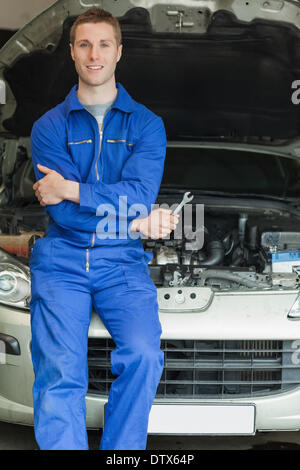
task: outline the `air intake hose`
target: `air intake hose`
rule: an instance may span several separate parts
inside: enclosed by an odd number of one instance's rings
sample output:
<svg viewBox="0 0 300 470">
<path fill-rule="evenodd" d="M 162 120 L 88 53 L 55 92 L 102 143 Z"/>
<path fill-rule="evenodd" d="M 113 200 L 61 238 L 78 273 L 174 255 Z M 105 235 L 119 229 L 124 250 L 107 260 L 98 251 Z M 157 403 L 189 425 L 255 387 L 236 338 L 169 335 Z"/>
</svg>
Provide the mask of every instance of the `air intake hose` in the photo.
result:
<svg viewBox="0 0 300 470">
<path fill-rule="evenodd" d="M 205 266 L 211 266 L 220 265 L 222 262 L 224 258 L 225 253 L 224 246 L 222 242 L 217 240 L 213 240 L 208 242 L 207 247 L 207 258 L 203 260 L 201 260 L 199 264 Z"/>
</svg>

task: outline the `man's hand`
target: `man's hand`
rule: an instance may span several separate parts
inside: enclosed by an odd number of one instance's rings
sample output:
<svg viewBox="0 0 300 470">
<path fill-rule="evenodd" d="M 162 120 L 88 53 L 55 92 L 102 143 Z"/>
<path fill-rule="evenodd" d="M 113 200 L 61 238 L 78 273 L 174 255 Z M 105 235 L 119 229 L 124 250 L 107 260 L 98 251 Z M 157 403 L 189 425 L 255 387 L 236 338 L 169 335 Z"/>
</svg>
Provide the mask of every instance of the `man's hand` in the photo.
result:
<svg viewBox="0 0 300 470">
<path fill-rule="evenodd" d="M 179 220 L 179 215 L 173 215 L 173 210 L 164 209 L 156 209 L 151 212 L 148 217 L 141 219 L 135 219 L 131 226 L 131 231 L 139 231 L 149 238 L 155 239 L 162 238 L 170 234 L 172 230 L 174 230 Z"/>
<path fill-rule="evenodd" d="M 54 170 L 49 169 L 45 166 L 38 164 L 37 166 L 39 171 L 47 175 L 38 181 L 33 185 L 33 189 L 35 190 L 35 194 L 39 201 L 42 206 L 50 205 L 54 205 L 59 203 L 64 200 L 65 185 L 66 181 L 59 173 Z"/>
</svg>

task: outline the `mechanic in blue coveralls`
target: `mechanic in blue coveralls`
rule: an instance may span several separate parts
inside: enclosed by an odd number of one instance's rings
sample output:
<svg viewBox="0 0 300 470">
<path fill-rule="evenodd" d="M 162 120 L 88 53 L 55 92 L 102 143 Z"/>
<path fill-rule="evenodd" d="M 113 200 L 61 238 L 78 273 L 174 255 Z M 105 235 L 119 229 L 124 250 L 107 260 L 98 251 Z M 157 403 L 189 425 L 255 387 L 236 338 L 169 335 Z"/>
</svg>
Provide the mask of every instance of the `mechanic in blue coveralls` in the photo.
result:
<svg viewBox="0 0 300 470">
<path fill-rule="evenodd" d="M 151 210 L 151 205 L 155 203 L 162 178 L 166 148 L 166 137 L 162 119 L 141 104 L 134 101 L 121 84 L 115 81 L 115 69 L 122 52 L 120 25 L 117 20 L 104 10 L 93 7 L 78 17 L 71 30 L 70 39 L 71 54 L 79 77 L 79 83 L 73 87 L 64 101 L 43 115 L 33 126 L 31 137 L 32 157 L 37 180 L 33 187 L 36 196 L 49 215 L 49 224 L 46 236 L 35 241 L 30 260 L 32 297 L 31 302 L 32 356 L 35 378 L 33 393 L 35 436 L 40 449 L 88 449 L 85 398 L 88 386 L 87 342 L 92 305 L 117 345 L 111 354 L 111 373 L 117 375 L 111 386 L 105 416 L 105 425 L 99 449 L 146 449 L 149 415 L 164 366 L 164 355 L 160 347 L 161 326 L 158 315 L 157 294 L 147 265 L 152 255 L 144 251 L 141 239 L 142 235 L 153 238 L 165 237 L 176 227 L 178 216 L 173 216 L 171 210 L 161 209 Z M 141 212 L 131 210 L 141 206 Z"/>
</svg>

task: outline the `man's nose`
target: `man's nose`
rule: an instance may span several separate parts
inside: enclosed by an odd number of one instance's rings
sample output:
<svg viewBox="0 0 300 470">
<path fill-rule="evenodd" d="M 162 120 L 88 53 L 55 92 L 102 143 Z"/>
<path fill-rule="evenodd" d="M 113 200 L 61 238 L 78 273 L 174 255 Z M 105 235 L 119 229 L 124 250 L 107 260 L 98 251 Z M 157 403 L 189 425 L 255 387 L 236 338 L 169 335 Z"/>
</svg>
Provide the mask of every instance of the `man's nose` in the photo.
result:
<svg viewBox="0 0 300 470">
<path fill-rule="evenodd" d="M 90 59 L 97 60 L 100 58 L 100 51 L 98 46 L 91 46 L 90 53 Z"/>
</svg>

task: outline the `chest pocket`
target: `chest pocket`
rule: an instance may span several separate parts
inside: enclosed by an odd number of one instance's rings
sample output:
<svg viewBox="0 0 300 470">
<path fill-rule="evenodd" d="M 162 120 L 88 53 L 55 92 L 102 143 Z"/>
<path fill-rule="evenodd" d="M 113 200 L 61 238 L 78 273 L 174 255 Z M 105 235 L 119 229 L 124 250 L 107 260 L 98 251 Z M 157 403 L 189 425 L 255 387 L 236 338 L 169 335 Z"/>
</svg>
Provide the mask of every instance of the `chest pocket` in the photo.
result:
<svg viewBox="0 0 300 470">
<path fill-rule="evenodd" d="M 102 161 L 101 160 L 102 168 L 102 177 L 104 182 L 109 183 L 114 183 L 120 181 L 123 167 L 126 162 L 131 155 L 134 149 L 134 141 L 130 139 L 116 138 L 105 138 Z"/>
<path fill-rule="evenodd" d="M 75 139 L 68 142 L 68 149 L 73 161 L 78 168 L 83 182 L 85 182 L 87 178 L 89 171 L 92 160 L 93 162 L 94 150 L 94 143 L 93 139 Z"/>
<path fill-rule="evenodd" d="M 125 145 L 129 146 L 127 147 L 131 147 L 135 144 L 126 141 L 125 139 L 107 139 L 106 142 L 112 144 L 116 144 L 125 143 Z"/>
<path fill-rule="evenodd" d="M 90 144 L 93 142 L 92 139 L 88 139 L 86 140 L 76 141 L 72 142 L 68 142 L 68 146 L 74 145 L 85 144 L 85 143 L 87 144 L 91 143 Z"/>
</svg>

